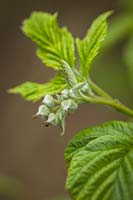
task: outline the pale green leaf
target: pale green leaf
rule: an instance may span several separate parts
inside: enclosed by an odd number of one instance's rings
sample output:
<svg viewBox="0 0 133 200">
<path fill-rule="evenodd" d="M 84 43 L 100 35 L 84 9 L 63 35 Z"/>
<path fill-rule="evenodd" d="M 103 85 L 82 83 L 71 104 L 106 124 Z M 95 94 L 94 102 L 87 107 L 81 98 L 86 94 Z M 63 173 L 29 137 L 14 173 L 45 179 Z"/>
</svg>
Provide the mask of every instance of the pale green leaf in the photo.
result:
<svg viewBox="0 0 133 200">
<path fill-rule="evenodd" d="M 32 101 L 35 102 L 39 100 L 43 97 L 48 94 L 56 94 L 60 92 L 60 91 L 66 87 L 66 84 L 64 80 L 61 76 L 57 74 L 50 82 L 44 84 L 40 84 L 32 82 L 26 82 L 13 88 L 8 91 L 10 93 L 16 94 L 20 94 L 24 99 L 28 101 Z"/>
<path fill-rule="evenodd" d="M 97 127 L 89 128 L 82 131 L 73 138 L 66 149 L 65 156 L 67 162 L 68 170 L 68 174 L 66 186 L 74 200 L 131 200 L 133 196 L 133 188 L 132 190 L 133 182 L 133 123 L 123 122 L 115 122 L 110 122 Z"/>
<path fill-rule="evenodd" d="M 75 58 L 74 53 L 74 45 L 73 38 L 70 32 L 69 33 L 66 27 L 60 28 L 59 27 L 57 23 L 57 14 L 52 15 L 48 13 L 38 12 L 34 12 L 30 17 L 30 18 L 25 20 L 23 24 L 22 29 L 25 35 L 31 39 L 32 41 L 36 43 L 37 47 L 37 54 L 38 56 L 42 61 L 45 65 L 53 68 L 57 70 L 60 68 L 60 63 L 62 59 L 64 60 L 72 67 L 74 66 L 74 62 Z"/>
<path fill-rule="evenodd" d="M 106 20 L 109 15 L 110 17 L 111 12 L 106 12 L 98 17 L 92 24 L 85 37 L 83 40 L 79 40 L 81 39 L 77 38 L 76 42 L 78 50 L 79 58 L 80 69 L 82 74 L 86 76 L 87 75 L 90 68 L 90 65 L 92 61 L 97 54 L 101 45 L 101 44 L 104 39 L 106 34 L 107 26 Z"/>
<path fill-rule="evenodd" d="M 72 87 L 76 85 L 77 83 L 77 79 L 72 68 L 70 67 L 68 63 L 66 63 L 63 59 L 61 62 L 61 66 L 60 71 L 62 74 L 62 75 L 67 83 Z"/>
</svg>

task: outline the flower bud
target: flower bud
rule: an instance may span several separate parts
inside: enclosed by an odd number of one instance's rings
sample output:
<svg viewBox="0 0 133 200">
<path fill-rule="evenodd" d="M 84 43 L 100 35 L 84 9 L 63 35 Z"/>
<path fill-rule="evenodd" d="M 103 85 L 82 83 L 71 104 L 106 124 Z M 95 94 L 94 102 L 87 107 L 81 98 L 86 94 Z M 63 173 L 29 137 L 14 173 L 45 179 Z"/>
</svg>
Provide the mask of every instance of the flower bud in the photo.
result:
<svg viewBox="0 0 133 200">
<path fill-rule="evenodd" d="M 42 106 L 39 106 L 38 111 L 35 116 L 38 116 L 43 119 L 49 115 L 50 111 L 48 107 L 44 105 L 40 105 Z"/>
<path fill-rule="evenodd" d="M 69 96 L 74 99 L 80 99 L 80 94 L 79 93 L 83 86 L 84 86 L 85 82 L 81 82 L 77 84 L 75 86 L 69 90 Z"/>
<path fill-rule="evenodd" d="M 73 98 L 74 99 L 79 99 L 79 95 L 77 91 L 76 92 L 73 88 L 69 90 L 69 97 Z"/>
<path fill-rule="evenodd" d="M 66 100 L 62 101 L 61 106 L 61 108 L 65 111 L 70 113 L 77 109 L 78 106 L 77 103 L 74 103 L 76 102 L 71 99 Z"/>
<path fill-rule="evenodd" d="M 54 105 L 54 98 L 50 95 L 46 95 L 43 100 L 42 102 L 49 107 L 53 107 Z"/>
<path fill-rule="evenodd" d="M 68 98 L 69 98 L 69 90 L 67 89 L 65 89 L 61 91 L 61 99 L 64 100 Z"/>
<path fill-rule="evenodd" d="M 87 92 L 89 90 L 89 86 L 88 83 L 85 83 L 83 87 L 81 89 L 82 92 Z"/>
<path fill-rule="evenodd" d="M 58 94 L 56 94 L 56 99 L 59 101 L 61 101 L 61 96 Z"/>
<path fill-rule="evenodd" d="M 81 91 L 90 95 L 94 95 L 94 94 L 90 87 L 88 83 L 85 83 L 81 90 Z"/>
<path fill-rule="evenodd" d="M 47 123 L 51 124 L 52 125 L 57 125 L 59 121 L 58 120 L 58 116 L 54 113 L 50 113 L 48 117 Z"/>
<path fill-rule="evenodd" d="M 73 88 L 73 90 L 78 91 L 85 85 L 85 82 L 80 82 L 76 84 Z"/>
</svg>

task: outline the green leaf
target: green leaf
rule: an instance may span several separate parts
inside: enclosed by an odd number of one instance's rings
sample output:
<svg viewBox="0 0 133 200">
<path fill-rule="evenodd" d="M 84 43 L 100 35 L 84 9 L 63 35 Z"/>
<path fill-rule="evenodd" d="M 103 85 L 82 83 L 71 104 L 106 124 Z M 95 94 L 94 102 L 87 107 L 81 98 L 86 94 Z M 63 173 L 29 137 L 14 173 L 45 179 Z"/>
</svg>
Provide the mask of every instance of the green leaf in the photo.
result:
<svg viewBox="0 0 133 200">
<path fill-rule="evenodd" d="M 18 94 L 20 94 L 24 99 L 28 101 L 32 101 L 34 102 L 38 101 L 43 97 L 48 94 L 56 94 L 60 92 L 60 91 L 66 87 L 66 83 L 65 83 L 63 78 L 58 74 L 49 82 L 44 84 L 40 84 L 32 82 L 27 82 L 23 83 L 20 85 L 8 90 L 9 93 Z"/>
<path fill-rule="evenodd" d="M 132 89 L 133 87 L 133 36 L 131 36 L 124 50 L 124 60 L 127 67 L 127 70 L 128 72 L 131 85 Z"/>
<path fill-rule="evenodd" d="M 66 149 L 65 156 L 67 163 L 68 170 L 68 174 L 66 186 L 74 200 L 131 200 L 133 196 L 133 188 L 132 190 L 133 182 L 133 123 L 123 122 L 119 122 L 115 121 L 113 122 L 109 122 L 100 126 L 95 127 L 86 129 L 77 134 L 70 142 Z"/>
<path fill-rule="evenodd" d="M 30 18 L 25 20 L 23 24 L 22 29 L 25 35 L 31 39 L 32 41 L 36 43 L 37 47 L 37 55 L 42 61 L 45 65 L 53 68 L 57 70 L 60 68 L 60 63 L 62 59 L 65 60 L 72 68 L 74 65 L 75 56 L 74 53 L 74 43 L 72 35 L 68 31 L 66 27 L 60 28 L 58 27 L 57 20 L 57 14 L 52 15 L 48 13 L 38 12 L 34 12 L 30 17 Z"/>
<path fill-rule="evenodd" d="M 106 33 L 107 25 L 106 20 L 109 15 L 110 17 L 111 12 L 106 12 L 98 17 L 92 24 L 85 37 L 83 40 L 81 40 L 77 38 L 76 40 L 77 48 L 78 48 L 79 60 L 81 73 L 86 76 L 87 75 L 90 68 L 90 65 L 92 61 L 97 54 L 103 40 L 104 40 Z"/>
</svg>

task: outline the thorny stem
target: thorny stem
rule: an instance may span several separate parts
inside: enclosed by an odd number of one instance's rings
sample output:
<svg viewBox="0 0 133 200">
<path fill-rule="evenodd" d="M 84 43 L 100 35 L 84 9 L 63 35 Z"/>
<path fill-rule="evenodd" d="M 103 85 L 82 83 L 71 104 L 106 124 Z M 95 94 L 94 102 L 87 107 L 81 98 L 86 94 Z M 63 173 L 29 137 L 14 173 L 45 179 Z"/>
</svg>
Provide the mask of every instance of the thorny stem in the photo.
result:
<svg viewBox="0 0 133 200">
<path fill-rule="evenodd" d="M 95 96 L 91 97 L 84 95 L 83 93 L 81 94 L 83 99 L 85 100 L 85 102 L 95 103 L 102 104 L 110 106 L 123 113 L 129 116 L 129 117 L 133 117 L 133 110 L 132 110 L 120 102 L 119 100 L 115 99 L 114 99 L 109 95 L 102 89 L 98 86 L 89 78 L 88 81 L 91 87 L 99 96 Z"/>
</svg>

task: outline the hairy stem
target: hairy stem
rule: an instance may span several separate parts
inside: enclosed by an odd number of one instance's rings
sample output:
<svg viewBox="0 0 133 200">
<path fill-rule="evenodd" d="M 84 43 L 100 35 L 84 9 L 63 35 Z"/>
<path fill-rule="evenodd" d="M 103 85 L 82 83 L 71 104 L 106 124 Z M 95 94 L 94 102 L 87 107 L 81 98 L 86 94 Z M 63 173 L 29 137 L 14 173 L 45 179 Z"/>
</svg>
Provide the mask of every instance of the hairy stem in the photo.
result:
<svg viewBox="0 0 133 200">
<path fill-rule="evenodd" d="M 102 99 L 99 98 L 97 98 L 93 100 L 93 104 L 94 103 L 104 104 L 110 106 L 123 113 L 131 117 L 133 117 L 133 110 L 132 110 L 117 100 L 115 99 L 111 100 L 100 98 Z"/>
<path fill-rule="evenodd" d="M 133 117 L 133 110 L 129 108 L 120 102 L 119 100 L 115 99 L 114 99 L 109 95 L 102 89 L 98 86 L 89 78 L 88 81 L 92 89 L 96 92 L 98 96 L 91 97 L 87 96 L 82 93 L 81 95 L 85 102 L 94 103 L 96 103 L 110 106 L 123 113 L 124 114 L 125 114 L 130 117 Z"/>
<path fill-rule="evenodd" d="M 89 84 L 94 91 L 100 96 L 108 99 L 112 99 L 113 98 L 102 89 L 97 85 L 89 78 L 88 81 Z"/>
</svg>

